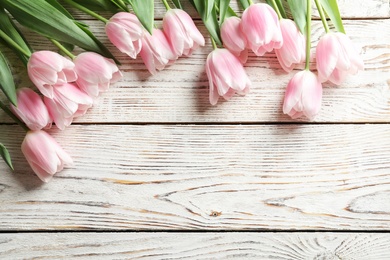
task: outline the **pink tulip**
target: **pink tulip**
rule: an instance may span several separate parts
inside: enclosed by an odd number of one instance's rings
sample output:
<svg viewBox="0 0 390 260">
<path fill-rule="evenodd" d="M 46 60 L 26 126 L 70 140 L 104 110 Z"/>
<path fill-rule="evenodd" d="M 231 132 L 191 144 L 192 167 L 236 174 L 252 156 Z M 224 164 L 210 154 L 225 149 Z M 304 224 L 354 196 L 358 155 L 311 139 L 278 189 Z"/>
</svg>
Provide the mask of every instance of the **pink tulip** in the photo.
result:
<svg viewBox="0 0 390 260">
<path fill-rule="evenodd" d="M 290 81 L 287 86 L 284 100 L 283 111 L 284 114 L 288 114 L 293 119 L 300 117 L 304 115 L 311 120 L 317 115 L 319 111 L 321 106 L 322 92 L 322 87 L 321 83 L 316 75 L 310 71 L 305 70 L 297 73 Z"/>
<path fill-rule="evenodd" d="M 265 52 L 269 52 L 275 49 L 281 48 L 283 44 L 283 40 L 282 36 L 278 17 L 274 10 L 267 4 L 261 3 L 257 4 L 252 4 L 246 9 L 242 15 L 241 25 L 241 29 L 244 33 L 248 42 L 248 46 L 257 56 L 261 56 L 265 54 Z"/>
<path fill-rule="evenodd" d="M 78 78 L 74 70 L 75 66 L 73 62 L 65 58 L 57 53 L 50 51 L 37 51 L 32 54 L 27 64 L 28 74 L 31 80 L 45 97 L 53 98 L 53 89 L 55 85 L 69 82 L 73 82 Z"/>
<path fill-rule="evenodd" d="M 140 55 L 144 62 L 147 68 L 152 75 L 156 74 L 158 70 L 162 70 L 167 64 L 172 62 L 178 58 L 172 51 L 168 41 L 162 30 L 158 29 L 153 29 L 153 35 L 151 35 L 147 32 L 144 33 L 144 37 L 142 39 L 142 47 Z"/>
<path fill-rule="evenodd" d="M 47 132 L 40 130 L 38 131 L 30 131 L 27 133 L 21 146 L 22 153 L 23 153 L 32 169 L 43 182 L 47 182 L 51 179 L 54 174 L 63 170 L 64 166 L 71 166 L 73 162 L 71 158 L 54 139 Z"/>
<path fill-rule="evenodd" d="M 142 46 L 141 39 L 144 31 L 143 27 L 135 15 L 127 12 L 119 12 L 112 16 L 105 26 L 105 30 L 108 37 L 112 44 L 116 46 L 121 52 L 126 54 L 132 58 L 135 59 L 140 51 Z"/>
<path fill-rule="evenodd" d="M 237 57 L 232 54 L 229 50 L 225 49 L 215 49 L 208 55 L 206 63 L 206 70 L 207 76 L 209 80 L 209 99 L 211 104 L 215 105 L 218 101 L 219 96 L 223 96 L 224 100 L 229 100 L 236 92 L 241 95 L 244 95 L 249 92 L 249 90 L 251 83 L 241 63 Z"/>
<path fill-rule="evenodd" d="M 29 129 L 34 130 L 40 130 L 43 128 L 50 128 L 52 123 L 47 109 L 43 102 L 41 97 L 35 92 L 31 89 L 27 88 L 22 88 L 17 91 L 17 97 L 18 107 L 11 105 L 11 109 L 15 115 L 25 123 Z"/>
<path fill-rule="evenodd" d="M 94 98 L 98 96 L 99 92 L 106 91 L 109 87 L 111 83 L 114 83 L 119 80 L 122 76 L 122 74 L 113 60 L 104 57 L 96 53 L 92 52 L 86 52 L 80 54 L 76 57 L 74 61 L 75 65 L 75 70 L 78 76 L 78 78 L 76 82 L 80 89 L 81 89 L 89 95 Z"/>
<path fill-rule="evenodd" d="M 324 82 L 328 80 L 337 85 L 341 84 L 345 79 L 348 74 L 356 74 L 360 70 L 364 70 L 364 65 L 358 51 L 349 38 L 349 37 L 342 33 L 338 32 L 334 33 L 329 33 L 322 37 L 319 42 L 316 49 L 316 58 L 317 68 L 320 80 Z"/>
<path fill-rule="evenodd" d="M 54 90 L 54 95 L 53 99 L 45 97 L 44 100 L 45 104 L 47 107 L 50 115 L 53 120 L 58 128 L 62 130 L 71 124 L 74 118 L 82 115 L 92 106 L 93 102 L 92 98 L 87 94 L 81 90 L 74 84 L 67 83 L 62 85 L 57 86 Z"/>
<path fill-rule="evenodd" d="M 163 18 L 163 29 L 171 46 L 172 49 L 176 56 L 189 55 L 196 49 L 200 46 L 204 46 L 205 42 L 204 38 L 195 25 L 191 17 L 184 11 L 180 9 L 169 9 Z"/>
<path fill-rule="evenodd" d="M 305 53 L 305 45 L 306 47 L 305 38 L 299 30 L 296 25 L 292 20 L 288 19 L 281 19 L 280 24 L 283 40 L 283 46 L 279 49 L 274 49 L 279 62 L 282 67 L 286 72 L 290 72 L 294 68 L 295 64 L 297 64 L 305 61 L 306 54 Z"/>
<path fill-rule="evenodd" d="M 237 17 L 233 16 L 225 19 L 221 27 L 221 36 L 224 46 L 231 52 L 238 57 L 239 57 L 243 64 L 246 62 L 248 54 L 246 47 L 247 43 L 246 37 L 241 29 L 241 19 Z"/>
</svg>

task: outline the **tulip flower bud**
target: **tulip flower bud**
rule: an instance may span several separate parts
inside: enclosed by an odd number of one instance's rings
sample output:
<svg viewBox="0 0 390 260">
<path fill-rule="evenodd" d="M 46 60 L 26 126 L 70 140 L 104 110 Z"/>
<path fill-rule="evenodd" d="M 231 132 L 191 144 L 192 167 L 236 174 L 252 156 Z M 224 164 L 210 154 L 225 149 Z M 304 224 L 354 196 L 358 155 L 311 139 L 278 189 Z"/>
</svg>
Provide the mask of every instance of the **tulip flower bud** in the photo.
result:
<svg viewBox="0 0 390 260">
<path fill-rule="evenodd" d="M 47 182 L 51 179 L 54 174 L 63 170 L 64 166 L 69 166 L 73 164 L 73 162 L 71 158 L 62 148 L 55 140 L 54 138 L 44 131 L 40 130 L 38 131 L 29 131 L 26 135 L 22 144 L 21 147 L 22 152 L 33 170 L 42 181 Z"/>
<path fill-rule="evenodd" d="M 43 128 L 50 127 L 52 122 L 47 109 L 40 96 L 36 92 L 31 89 L 27 88 L 22 88 L 17 91 L 17 99 L 18 107 L 11 105 L 11 109 L 17 117 L 21 119 L 25 123 L 29 129 L 34 130 L 40 130 Z"/>
<path fill-rule="evenodd" d="M 321 38 L 316 48 L 316 61 L 318 73 L 321 82 L 324 82 L 328 80 L 337 85 L 340 85 L 345 79 L 348 74 L 356 74 L 360 70 L 364 70 L 364 64 L 360 56 L 358 51 L 348 36 L 339 32 L 334 33 L 329 33 Z"/>
<path fill-rule="evenodd" d="M 283 44 L 283 40 L 282 36 L 278 17 L 274 9 L 267 4 L 260 3 L 258 4 L 252 4 L 246 9 L 242 15 L 241 25 L 241 29 L 244 33 L 248 42 L 248 46 L 257 56 L 261 56 L 270 51 L 280 48 Z"/>
<path fill-rule="evenodd" d="M 135 59 L 138 54 L 141 50 L 142 45 L 141 40 L 143 34 L 143 27 L 135 15 L 127 12 L 119 12 L 112 16 L 105 26 L 105 29 L 107 36 L 113 45 L 115 45 L 121 52 L 126 54 L 132 58 Z"/>
<path fill-rule="evenodd" d="M 196 49 L 200 46 L 204 46 L 205 42 L 204 38 L 195 25 L 191 17 L 184 11 L 180 9 L 169 9 L 166 13 L 163 18 L 163 29 L 165 33 L 173 51 L 176 56 L 189 55 Z"/>
<path fill-rule="evenodd" d="M 167 64 L 172 62 L 178 58 L 172 51 L 169 43 L 165 35 L 162 30 L 158 29 L 154 29 L 152 36 L 147 32 L 144 33 L 144 37 L 142 39 L 142 47 L 140 55 L 144 62 L 147 68 L 152 75 L 156 74 L 157 70 L 162 70 Z"/>
<path fill-rule="evenodd" d="M 87 94 L 93 98 L 97 97 L 99 94 L 99 92 L 105 91 L 109 88 L 110 84 L 114 83 L 119 80 L 122 76 L 122 74 L 113 60 L 104 57 L 96 53 L 92 52 L 85 52 L 78 55 L 74 60 L 75 68 L 78 78 L 76 82 L 80 89 L 87 93 Z"/>
<path fill-rule="evenodd" d="M 247 43 L 246 37 L 241 29 L 241 19 L 237 17 L 233 16 L 225 19 L 225 20 L 221 26 L 221 36 L 224 46 L 231 52 L 238 57 L 239 57 L 242 63 L 246 62 L 248 54 L 246 47 Z"/>
<path fill-rule="evenodd" d="M 44 96 L 51 98 L 53 98 L 53 89 L 55 85 L 67 83 L 76 81 L 77 76 L 74 70 L 75 66 L 73 62 L 57 53 L 50 51 L 37 51 L 32 54 L 27 64 L 28 74 L 31 80 Z"/>
<path fill-rule="evenodd" d="M 275 49 L 275 53 L 281 66 L 286 72 L 290 72 L 294 68 L 295 64 L 297 64 L 305 61 L 306 55 L 306 47 L 305 38 L 299 30 L 296 25 L 292 20 L 288 19 L 281 19 L 280 22 L 281 29 L 283 40 L 283 46 L 279 49 Z"/>
<path fill-rule="evenodd" d="M 297 72 L 287 85 L 287 87 L 284 100 L 283 111 L 284 114 L 288 114 L 291 118 L 295 119 L 304 115 L 311 120 L 317 115 L 321 107 L 322 91 L 322 87 L 321 83 L 316 75 L 312 72 L 308 70 Z"/>
<path fill-rule="evenodd" d="M 53 120 L 58 128 L 62 130 L 68 126 L 72 123 L 74 117 L 80 116 L 84 114 L 91 107 L 93 103 L 93 99 L 84 92 L 80 90 L 77 86 L 73 84 L 68 83 L 56 87 L 54 91 L 54 95 L 53 99 L 45 97 L 44 102 L 48 109 L 50 115 Z"/>
<path fill-rule="evenodd" d="M 244 95 L 249 92 L 249 90 L 251 83 L 244 69 L 242 64 L 236 56 L 232 54 L 229 50 L 225 49 L 214 49 L 208 56 L 206 62 L 206 70 L 207 76 L 209 80 L 209 99 L 211 104 L 215 105 L 218 101 L 219 96 L 223 96 L 225 100 L 230 99 L 236 92 L 241 95 Z"/>
</svg>

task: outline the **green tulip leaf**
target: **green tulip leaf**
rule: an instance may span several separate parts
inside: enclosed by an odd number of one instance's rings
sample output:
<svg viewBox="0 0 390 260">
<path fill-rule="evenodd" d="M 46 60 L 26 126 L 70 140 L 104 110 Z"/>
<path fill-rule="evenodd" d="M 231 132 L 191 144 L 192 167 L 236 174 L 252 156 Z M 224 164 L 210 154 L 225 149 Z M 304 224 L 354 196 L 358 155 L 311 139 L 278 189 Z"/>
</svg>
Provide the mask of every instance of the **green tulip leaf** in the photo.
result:
<svg viewBox="0 0 390 260">
<path fill-rule="evenodd" d="M 172 0 L 173 4 L 174 2 L 175 7 L 179 9 L 183 9 L 181 4 L 180 0 Z"/>
<path fill-rule="evenodd" d="M 287 0 L 287 2 L 290 8 L 293 18 L 299 29 L 302 34 L 306 35 L 305 26 L 306 28 L 307 5 L 307 1 L 309 0 L 303 1 L 291 0 Z"/>
<path fill-rule="evenodd" d="M 213 11 L 213 10 L 215 6 L 215 0 L 204 0 L 205 2 L 205 12 L 204 10 L 205 15 L 205 19 L 208 20 Z"/>
<path fill-rule="evenodd" d="M 129 1 L 132 7 L 135 14 L 138 18 L 141 23 L 150 34 L 152 34 L 153 29 L 154 25 L 154 0 L 132 0 L 130 1 Z"/>
<path fill-rule="evenodd" d="M 80 23 L 76 23 L 79 27 L 81 29 L 94 40 L 99 47 L 105 52 L 110 54 L 106 56 L 112 59 L 119 65 L 120 65 L 120 63 L 109 51 L 94 35 L 84 24 Z"/>
<path fill-rule="evenodd" d="M 10 155 L 6 147 L 1 143 L 0 144 L 0 152 L 1 156 L 6 163 L 10 168 L 10 169 L 14 170 L 11 159 Z"/>
<path fill-rule="evenodd" d="M 271 7 L 275 9 L 275 11 L 277 11 L 276 8 L 277 8 L 283 18 L 287 18 L 287 16 L 283 5 L 281 1 L 282 0 L 275 0 L 276 7 L 274 6 L 273 1 L 274 0 L 266 0 L 266 1 Z"/>
<path fill-rule="evenodd" d="M 238 16 L 233 9 L 229 6 L 226 13 L 226 17 L 224 18 L 233 17 L 231 16 L 236 16 L 237 17 Z"/>
<path fill-rule="evenodd" d="M 64 8 L 61 4 L 59 4 L 57 0 L 46 0 L 46 2 L 47 2 L 57 9 L 59 11 L 65 15 L 70 19 L 74 19 L 72 15 L 68 12 L 68 10 Z"/>
<path fill-rule="evenodd" d="M 8 99 L 13 105 L 17 106 L 17 103 L 16 90 L 11 70 L 6 59 L 4 55 L 0 52 L 0 87 L 3 92 Z"/>
<path fill-rule="evenodd" d="M 49 3 L 44 0 L 36 0 L 32 1 L 26 0 L 5 0 L 0 1 L 0 5 L 4 8 L 22 25 L 48 38 L 54 39 L 60 42 L 76 45 L 86 50 L 96 52 L 108 57 L 112 57 L 112 54 L 104 50 L 86 33 L 74 23 L 75 22 Z"/>
<path fill-rule="evenodd" d="M 219 23 L 222 24 L 227 16 L 228 16 L 228 10 L 230 2 L 230 0 L 219 0 Z"/>
<path fill-rule="evenodd" d="M 31 54 L 32 50 L 28 43 L 22 34 L 11 19 L 10 19 L 8 15 L 5 11 L 4 9 L 0 8 L 0 29 L 15 42 L 21 48 L 27 53 Z M 27 64 L 29 57 L 28 57 L 24 54 L 9 44 L 4 41 L 3 41 L 5 45 L 6 45 L 13 49 L 20 59 L 24 64 Z"/>
<path fill-rule="evenodd" d="M 335 27 L 337 31 L 344 33 L 345 33 L 345 31 L 341 17 L 339 10 L 338 5 L 336 0 L 320 0 L 320 2 L 327 15 L 328 15 Z"/>
<path fill-rule="evenodd" d="M 205 2 L 204 0 L 190 0 L 191 3 L 195 8 L 200 16 L 201 16 L 202 20 L 211 36 L 214 40 L 216 44 L 222 46 L 222 42 L 220 36 L 220 29 L 217 16 L 216 10 L 214 4 L 214 0 L 209 0 Z M 210 11 L 209 6 L 210 2 L 212 2 L 213 6 Z M 211 12 L 208 14 L 206 13 Z"/>
<path fill-rule="evenodd" d="M 75 2 L 91 10 L 96 12 L 107 11 L 111 13 L 115 13 L 119 11 L 117 10 L 123 10 L 123 8 L 118 8 L 118 6 L 115 1 L 107 0 L 72 0 Z"/>
<path fill-rule="evenodd" d="M 240 3 L 242 8 L 245 9 L 249 7 L 249 3 L 248 0 L 239 0 Z"/>
</svg>

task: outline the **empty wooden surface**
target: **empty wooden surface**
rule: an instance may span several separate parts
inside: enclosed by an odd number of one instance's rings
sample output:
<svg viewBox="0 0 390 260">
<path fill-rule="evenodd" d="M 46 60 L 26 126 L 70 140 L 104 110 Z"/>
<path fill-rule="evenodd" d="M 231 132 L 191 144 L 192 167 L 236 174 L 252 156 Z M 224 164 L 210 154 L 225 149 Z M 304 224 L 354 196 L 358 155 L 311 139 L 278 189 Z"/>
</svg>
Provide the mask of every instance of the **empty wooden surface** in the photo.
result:
<svg viewBox="0 0 390 260">
<path fill-rule="evenodd" d="M 390 253 L 388 247 L 390 240 L 389 236 L 383 234 L 327 233 L 195 233 L 188 234 L 178 233 L 160 233 L 71 233 L 65 234 L 57 233 L 50 236 L 43 234 L 22 234 L 0 235 L 0 244 L 5 249 L 0 252 L 0 257 L 16 259 L 28 257 L 36 259 L 105 259 L 109 258 L 118 259 L 247 259 L 324 259 L 328 260 L 349 259 L 390 259 Z"/>
<path fill-rule="evenodd" d="M 74 168 L 60 172 L 49 184 L 41 184 L 25 163 L 22 156 L 15 157 L 16 172 L 2 177 L 0 189 L 2 207 L 0 229 L 11 231 L 15 230 L 134 229 L 138 230 L 169 229 L 218 230 L 222 229 L 247 230 L 273 229 L 288 230 L 347 230 L 388 229 L 390 225 L 390 206 L 388 199 L 390 195 L 389 155 L 390 151 L 390 129 L 388 125 L 188 125 L 181 126 L 147 125 L 136 126 L 76 125 L 66 130 L 67 134 L 59 133 L 55 134 L 60 143 L 72 154 L 75 161 Z M 16 155 L 23 133 L 6 143 L 10 147 L 15 147 L 12 152 Z M 17 131 L 17 126 L 0 127 L 2 133 L 11 135 Z M 3 172 L 6 166 L 1 165 Z"/>
<path fill-rule="evenodd" d="M 287 75 L 281 70 L 273 53 L 260 57 L 250 56 L 245 68 L 254 85 L 246 97 L 234 96 L 230 102 L 220 101 L 216 107 L 208 104 L 208 84 L 204 69 L 205 58 L 212 49 L 205 29 L 188 3 L 184 5 L 206 37 L 206 45 L 187 58 L 182 58 L 156 75 L 151 77 L 140 59 L 131 60 L 113 48 L 104 34 L 103 24 L 75 11 L 76 17 L 89 24 L 100 40 L 108 46 L 122 63 L 123 79 L 100 97 L 94 107 L 63 132 L 53 129 L 49 131 L 73 158 L 76 165 L 56 175 L 50 183 L 44 184 L 34 175 L 19 149 L 25 133 L 0 112 L 0 140 L 10 149 L 16 169 L 13 173 L 1 162 L 0 167 L 0 259 L 55 259 L 59 258 L 104 259 L 228 259 L 390 259 L 390 234 L 390 102 L 390 0 L 363 1 L 341 0 L 339 4 L 347 33 L 360 48 L 366 71 L 350 77 L 341 86 L 325 85 L 321 112 L 314 122 L 291 120 L 281 110 L 285 87 L 289 80 L 302 66 Z M 9 51 L 4 51 L 11 61 L 17 86 L 31 86 L 24 68 Z M 23 29 L 35 50 L 48 49 L 55 50 L 45 39 Z M 313 49 L 324 33 L 319 20 L 313 23 Z M 160 1 L 156 1 L 156 24 L 160 25 L 164 10 Z M 237 1 L 232 1 L 233 9 L 238 10 Z"/>
</svg>

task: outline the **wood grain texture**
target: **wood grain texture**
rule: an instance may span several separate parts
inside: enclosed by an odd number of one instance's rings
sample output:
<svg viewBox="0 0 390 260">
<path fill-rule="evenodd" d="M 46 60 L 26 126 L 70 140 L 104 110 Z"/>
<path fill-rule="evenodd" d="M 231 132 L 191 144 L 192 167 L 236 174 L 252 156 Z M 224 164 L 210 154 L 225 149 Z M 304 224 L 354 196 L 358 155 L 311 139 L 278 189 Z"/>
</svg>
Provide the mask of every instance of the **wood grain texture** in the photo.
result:
<svg viewBox="0 0 390 260">
<path fill-rule="evenodd" d="M 52 132 L 65 149 L 71 153 L 75 161 L 75 167 L 61 172 L 48 184 L 42 184 L 29 168 L 18 150 L 24 134 L 14 126 L 1 126 L 0 131 L 10 139 L 4 142 L 10 149 L 16 165 L 16 173 L 10 173 L 4 164 L 0 164 L 0 230 L 116 230 L 120 229 L 163 230 L 221 230 L 295 230 L 390 230 L 390 137 L 390 124 L 378 125 L 185 125 L 145 125 L 141 126 L 121 125 L 75 125 L 60 133 Z"/>
<path fill-rule="evenodd" d="M 293 73 L 287 74 L 282 71 L 274 54 L 268 54 L 263 57 L 257 57 L 251 56 L 246 66 L 247 72 L 252 81 L 253 85 L 250 93 L 245 97 L 235 96 L 228 103 L 221 100 L 217 106 L 210 106 L 208 96 L 208 82 L 204 69 L 205 59 L 212 48 L 208 42 L 207 46 L 197 51 L 189 58 L 181 58 L 173 65 L 168 67 L 155 76 L 151 76 L 140 59 L 132 60 L 111 48 L 122 63 L 123 79 L 100 97 L 94 107 L 84 116 L 78 119 L 77 122 L 99 123 L 174 122 L 293 122 L 290 118 L 282 114 L 282 106 L 285 88 Z M 338 87 L 328 84 L 324 84 L 323 107 L 315 121 L 320 122 L 390 122 L 390 34 L 385 32 L 390 32 L 390 20 L 355 20 L 345 22 L 347 32 L 356 44 L 362 48 L 362 54 L 365 64 L 365 70 L 354 76 L 350 76 L 344 84 Z M 31 86 L 26 72 L 20 64 L 13 68 L 18 87 Z M 106 44 L 110 46 L 105 36 L 102 25 L 95 21 L 86 21 Z M 321 22 L 316 22 L 313 26 L 313 49 L 323 34 Z M 31 34 L 32 44 L 37 50 L 49 47 L 46 40 Z M 4 114 L 0 112 L 0 122 L 12 122 Z M 202 32 L 206 34 L 205 28 L 200 26 Z M 17 58 L 10 55 L 12 62 Z M 303 68 L 301 65 L 294 73 Z"/>
<path fill-rule="evenodd" d="M 121 61 L 124 78 L 103 95 L 87 114 L 63 132 L 49 130 L 75 161 L 75 166 L 60 173 L 48 184 L 42 184 L 29 167 L 20 151 L 24 133 L 8 119 L 0 112 L 0 139 L 10 150 L 16 170 L 12 174 L 4 164 L 0 163 L 0 235 L 0 259 L 56 259 L 61 258 L 84 259 L 227 259 L 390 259 L 390 126 L 390 28 L 390 0 L 338 0 L 348 35 L 361 48 L 366 70 L 349 79 L 340 87 L 325 84 L 322 110 L 315 122 L 338 124 L 295 124 L 280 111 L 285 87 L 292 74 L 287 75 L 280 68 L 273 53 L 258 57 L 250 56 L 246 69 L 253 82 L 252 92 L 245 97 L 235 97 L 229 102 L 221 102 L 213 108 L 208 103 L 208 84 L 204 69 L 205 60 L 212 48 L 209 41 L 190 58 L 182 58 L 155 76 L 150 76 L 140 59 L 131 60 L 118 52 L 108 41 L 102 24 L 76 11 L 75 16 L 91 26 L 98 37 Z M 13 54 L 4 51 L 14 66 L 13 71 L 18 87 L 31 86 L 24 68 Z M 27 36 L 35 50 L 55 49 L 43 38 L 28 31 Z M 279 232 L 298 230 L 385 231 L 389 233 L 329 233 Z M 194 10 L 187 1 L 182 1 L 203 34 L 208 35 Z M 313 49 L 324 32 L 318 20 L 313 25 Z M 156 18 L 158 27 L 165 11 L 160 1 L 156 0 Z M 185 230 L 210 231 L 206 233 L 186 233 Z M 381 124 L 341 124 L 344 123 L 376 122 Z M 258 232 L 212 232 L 221 230 Z M 237 1 L 232 0 L 233 9 L 238 10 Z M 28 230 L 30 233 L 5 233 Z M 42 232 L 47 230 L 71 233 Z M 77 233 L 83 230 L 98 232 Z M 263 233 L 258 231 L 280 231 Z M 111 233 L 119 230 L 128 232 Z M 168 230 L 181 232 L 160 232 Z M 150 231 L 133 233 L 140 230 Z"/>
<path fill-rule="evenodd" d="M 202 234 L 196 233 L 64 233 L 40 233 L 38 234 L 0 234 L 0 258 L 5 259 L 57 259 L 62 258 L 75 259 L 205 259 L 295 259 L 336 260 L 340 259 L 347 260 L 357 260 L 390 259 L 390 234 L 322 233 L 206 233 Z"/>
</svg>

